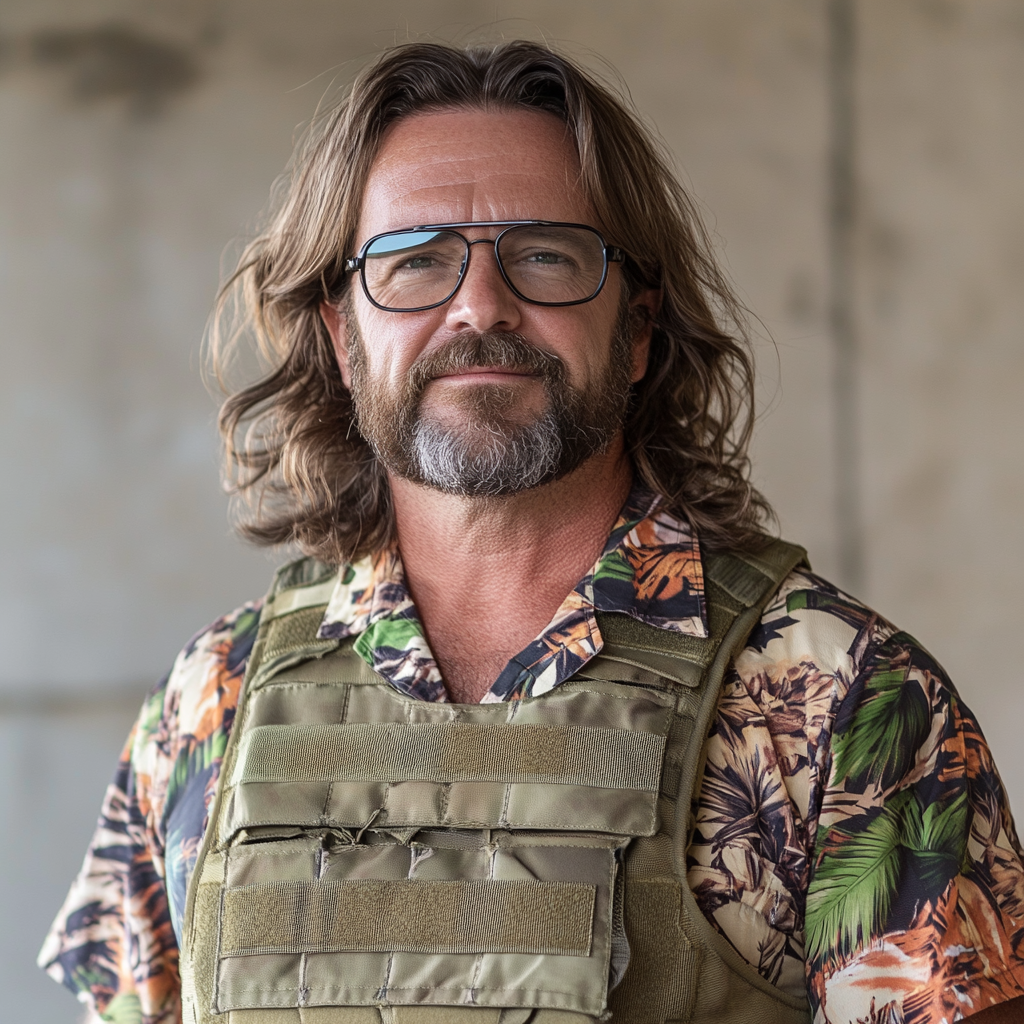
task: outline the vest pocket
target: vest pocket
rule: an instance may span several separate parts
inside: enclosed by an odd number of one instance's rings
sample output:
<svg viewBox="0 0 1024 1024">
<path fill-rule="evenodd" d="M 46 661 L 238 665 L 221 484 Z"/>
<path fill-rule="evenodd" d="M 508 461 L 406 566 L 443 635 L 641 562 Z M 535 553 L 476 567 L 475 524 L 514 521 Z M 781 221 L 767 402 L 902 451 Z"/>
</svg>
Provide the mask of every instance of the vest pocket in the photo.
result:
<svg viewBox="0 0 1024 1024">
<path fill-rule="evenodd" d="M 461 827 L 613 832 L 622 835 L 651 835 L 656 829 L 656 803 L 667 731 L 668 709 L 649 700 L 618 700 L 619 721 L 614 726 L 528 720 L 536 711 L 530 702 L 514 723 L 478 723 L 461 721 L 263 724 L 249 728 L 243 736 L 232 776 L 226 834 L 270 823 L 358 828 L 377 812 L 376 824 L 398 827 Z M 595 694 L 570 693 L 547 699 L 552 708 L 586 714 Z M 395 712 L 404 706 L 394 700 Z"/>
<path fill-rule="evenodd" d="M 276 677 L 253 693 L 227 783 L 218 827 L 224 872 L 217 922 L 215 1013 L 298 1010 L 300 1024 L 328 1008 L 379 1007 L 384 1024 L 428 1024 L 431 1009 L 502 1013 L 498 1024 L 575 1024 L 605 1014 L 609 990 L 621 979 L 629 958 L 619 874 L 623 851 L 634 838 L 657 832 L 659 787 L 673 697 L 603 680 L 565 684 L 552 694 L 507 705 L 452 706 L 407 700 L 382 685 L 323 685 Z"/>
<path fill-rule="evenodd" d="M 623 838 L 574 834 L 530 836 L 505 832 L 421 832 L 405 843 L 380 831 L 367 833 L 358 845 L 329 833 L 237 845 L 227 852 L 220 910 L 215 1012 L 265 1007 L 448 1005 L 471 1007 L 541 1007 L 595 1016 L 605 1010 L 613 937 L 614 890 Z"/>
</svg>

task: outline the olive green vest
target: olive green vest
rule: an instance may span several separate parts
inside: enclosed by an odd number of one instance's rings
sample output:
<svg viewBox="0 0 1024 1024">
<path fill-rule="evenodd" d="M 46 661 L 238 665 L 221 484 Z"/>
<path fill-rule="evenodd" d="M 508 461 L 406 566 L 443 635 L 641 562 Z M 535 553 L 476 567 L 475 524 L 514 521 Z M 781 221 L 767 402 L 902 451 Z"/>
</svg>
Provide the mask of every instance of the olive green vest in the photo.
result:
<svg viewBox="0 0 1024 1024">
<path fill-rule="evenodd" d="M 808 1005 L 766 982 L 704 918 L 686 882 L 686 853 L 693 826 L 691 806 L 724 673 L 785 575 L 805 557 L 801 550 L 778 541 L 756 556 L 706 555 L 704 565 L 710 637 L 701 639 L 640 624 L 627 616 L 597 614 L 605 648 L 573 677 L 545 695 L 506 703 L 463 705 L 417 701 L 395 691 L 352 650 L 352 642 L 316 638 L 337 572 L 307 558 L 280 571 L 265 604 L 203 845 L 189 886 L 180 959 L 185 1023 L 200 1024 L 584 1024 L 588 1021 L 808 1024 Z"/>
</svg>

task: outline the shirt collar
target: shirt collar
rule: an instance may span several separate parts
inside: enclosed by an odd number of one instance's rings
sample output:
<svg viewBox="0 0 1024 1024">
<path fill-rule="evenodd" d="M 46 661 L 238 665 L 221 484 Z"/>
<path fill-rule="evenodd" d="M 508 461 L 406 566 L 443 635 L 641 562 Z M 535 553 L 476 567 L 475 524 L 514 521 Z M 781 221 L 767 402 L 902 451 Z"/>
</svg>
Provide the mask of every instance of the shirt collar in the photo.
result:
<svg viewBox="0 0 1024 1024">
<path fill-rule="evenodd" d="M 571 676 L 604 647 L 595 612 L 622 613 L 651 626 L 702 638 L 708 636 L 703 573 L 698 540 L 689 523 L 659 509 L 660 499 L 636 486 L 622 509 L 599 559 L 563 602 L 544 631 L 509 662 L 483 701 L 501 701 L 542 694 Z M 356 637 L 355 650 L 392 685 L 410 696 L 430 701 L 446 701 L 445 688 L 408 588 L 397 547 L 343 566 L 317 635 L 322 638 Z"/>
</svg>

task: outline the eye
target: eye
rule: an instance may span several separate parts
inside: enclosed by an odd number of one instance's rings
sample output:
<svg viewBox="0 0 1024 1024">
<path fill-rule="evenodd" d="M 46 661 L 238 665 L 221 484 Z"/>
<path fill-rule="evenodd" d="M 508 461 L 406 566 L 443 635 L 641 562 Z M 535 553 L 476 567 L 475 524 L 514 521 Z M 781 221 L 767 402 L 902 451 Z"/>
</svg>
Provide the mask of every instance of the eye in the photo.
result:
<svg viewBox="0 0 1024 1024">
<path fill-rule="evenodd" d="M 435 260 L 432 256 L 424 255 L 420 255 L 411 258 L 404 262 L 401 266 L 408 269 L 426 269 L 434 265 Z"/>
<path fill-rule="evenodd" d="M 453 260 L 449 254 L 434 252 L 419 252 L 407 256 L 393 266 L 391 273 L 418 272 L 449 272 L 454 265 Z"/>
<path fill-rule="evenodd" d="M 523 262 L 539 265 L 554 265 L 569 262 L 563 254 L 548 250 L 544 250 L 528 254 L 523 257 Z"/>
</svg>

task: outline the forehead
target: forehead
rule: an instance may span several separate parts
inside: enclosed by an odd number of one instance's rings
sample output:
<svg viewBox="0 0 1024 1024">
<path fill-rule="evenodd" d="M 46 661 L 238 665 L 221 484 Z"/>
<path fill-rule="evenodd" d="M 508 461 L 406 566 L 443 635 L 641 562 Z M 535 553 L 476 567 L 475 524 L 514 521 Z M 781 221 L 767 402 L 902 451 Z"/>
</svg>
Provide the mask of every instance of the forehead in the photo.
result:
<svg viewBox="0 0 1024 1024">
<path fill-rule="evenodd" d="M 360 242 L 378 232 L 420 224 L 488 220 L 544 219 L 593 223 L 593 213 L 578 187 L 580 164 L 575 148 L 563 122 L 547 112 L 524 110 L 507 111 L 460 109 L 412 114 L 388 128 L 363 192 L 359 230 Z"/>
</svg>

